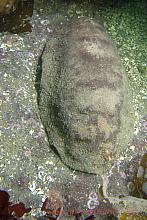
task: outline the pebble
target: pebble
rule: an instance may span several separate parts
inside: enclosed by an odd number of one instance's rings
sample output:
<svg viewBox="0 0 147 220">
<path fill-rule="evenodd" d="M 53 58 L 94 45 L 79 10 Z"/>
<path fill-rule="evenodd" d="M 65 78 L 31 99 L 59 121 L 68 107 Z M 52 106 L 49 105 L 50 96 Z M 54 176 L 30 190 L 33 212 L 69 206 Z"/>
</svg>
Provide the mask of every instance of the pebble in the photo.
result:
<svg viewBox="0 0 147 220">
<path fill-rule="evenodd" d="M 144 169 L 143 166 L 139 166 L 138 170 L 137 175 L 138 178 L 143 177 L 144 173 Z"/>
</svg>

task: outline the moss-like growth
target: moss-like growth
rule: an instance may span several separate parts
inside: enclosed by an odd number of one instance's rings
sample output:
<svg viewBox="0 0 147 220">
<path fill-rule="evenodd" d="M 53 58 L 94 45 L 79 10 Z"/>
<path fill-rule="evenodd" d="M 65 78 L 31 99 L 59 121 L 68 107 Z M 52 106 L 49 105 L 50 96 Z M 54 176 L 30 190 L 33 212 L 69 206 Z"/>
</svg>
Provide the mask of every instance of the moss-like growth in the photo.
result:
<svg viewBox="0 0 147 220">
<path fill-rule="evenodd" d="M 133 133 L 133 110 L 130 95 L 128 89 L 128 82 L 122 65 L 119 57 L 113 44 L 102 26 L 90 19 L 80 18 L 82 19 L 76 19 L 64 25 L 65 27 L 55 33 L 47 44 L 45 51 L 42 58 L 42 72 L 40 100 L 39 104 L 40 108 L 41 118 L 47 132 L 50 145 L 55 149 L 63 162 L 71 168 L 80 171 L 98 174 L 102 174 L 106 168 L 107 171 L 113 163 L 127 147 L 128 143 L 132 137 Z"/>
</svg>

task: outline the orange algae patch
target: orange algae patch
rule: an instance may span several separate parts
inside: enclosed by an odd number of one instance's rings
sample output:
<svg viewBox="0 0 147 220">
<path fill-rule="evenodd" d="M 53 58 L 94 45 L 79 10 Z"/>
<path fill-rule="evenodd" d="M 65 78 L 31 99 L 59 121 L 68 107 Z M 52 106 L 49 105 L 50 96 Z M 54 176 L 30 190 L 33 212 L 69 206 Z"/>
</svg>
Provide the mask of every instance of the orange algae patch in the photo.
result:
<svg viewBox="0 0 147 220">
<path fill-rule="evenodd" d="M 121 213 L 118 220 L 147 220 L 147 213 Z"/>
</svg>

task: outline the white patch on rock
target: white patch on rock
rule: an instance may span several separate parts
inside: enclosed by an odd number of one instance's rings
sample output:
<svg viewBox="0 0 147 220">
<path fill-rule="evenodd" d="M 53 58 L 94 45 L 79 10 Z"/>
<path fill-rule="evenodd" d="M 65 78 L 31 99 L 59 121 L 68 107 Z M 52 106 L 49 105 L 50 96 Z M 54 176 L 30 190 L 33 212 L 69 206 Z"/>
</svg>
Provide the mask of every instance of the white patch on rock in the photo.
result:
<svg viewBox="0 0 147 220">
<path fill-rule="evenodd" d="M 141 166 L 140 165 L 138 169 L 137 176 L 138 178 L 143 177 L 144 173 L 144 168 Z"/>
</svg>

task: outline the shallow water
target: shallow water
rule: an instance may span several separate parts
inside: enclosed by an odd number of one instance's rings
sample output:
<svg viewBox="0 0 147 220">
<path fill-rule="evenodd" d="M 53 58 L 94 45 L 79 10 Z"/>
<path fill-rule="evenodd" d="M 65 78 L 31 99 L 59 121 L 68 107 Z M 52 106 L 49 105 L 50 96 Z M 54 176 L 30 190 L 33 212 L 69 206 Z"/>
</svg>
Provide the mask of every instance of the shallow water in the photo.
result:
<svg viewBox="0 0 147 220">
<path fill-rule="evenodd" d="M 89 16 L 101 22 L 104 26 L 117 46 L 120 55 L 125 67 L 128 76 L 133 97 L 134 106 L 136 114 L 136 123 L 134 132 L 138 132 L 140 125 L 144 128 L 142 134 L 141 139 L 145 139 L 147 134 L 146 119 L 142 120 L 142 125 L 139 119 L 147 113 L 147 56 L 147 1 L 114 1 L 111 3 L 107 1 L 98 3 L 95 1 L 82 1 L 77 3 L 73 1 L 42 1 L 36 0 L 34 8 L 38 12 L 34 12 L 32 26 L 32 32 L 29 38 L 28 29 L 20 30 L 21 33 L 17 35 L 6 33 L 1 33 L 1 53 L 2 59 L 5 55 L 7 62 L 1 65 L 2 79 L 2 83 L 4 83 L 4 88 L 1 83 L 2 93 L 1 100 L 12 102 L 10 109 L 4 104 L 1 111 L 2 122 L 1 125 L 1 158 L 0 167 L 1 171 L 0 182 L 3 189 L 8 190 L 12 197 L 13 201 L 23 201 L 28 205 L 33 205 L 35 207 L 33 211 L 35 214 L 40 206 L 44 195 L 52 185 L 53 179 L 60 183 L 60 178 L 70 182 L 74 176 L 74 172 L 67 171 L 65 167 L 61 165 L 57 158 L 52 155 L 48 154 L 49 150 L 45 134 L 41 126 L 41 122 L 37 119 L 39 112 L 36 114 L 34 107 L 30 106 L 36 101 L 36 95 L 32 87 L 32 81 L 35 85 L 35 79 L 34 69 L 39 55 L 48 36 L 52 28 L 56 28 L 59 21 L 67 20 L 73 17 L 78 17 Z M 4 31 L 8 31 L 12 32 L 12 26 L 18 25 L 16 16 L 13 21 L 8 19 Z M 15 68 L 19 69 L 22 65 L 25 67 L 22 75 L 15 71 Z M 27 77 L 23 86 L 18 81 L 22 76 Z M 24 94 L 26 109 L 23 102 L 17 103 L 16 96 L 21 100 Z M 16 66 L 16 59 L 12 59 L 14 49 L 16 51 L 15 58 L 17 58 L 18 64 Z M 32 141 L 35 135 L 38 145 Z M 20 86 L 15 91 L 17 83 Z M 9 79 L 6 75 L 12 74 Z M 16 28 L 16 33 L 20 31 Z M 12 82 L 12 75 L 14 77 Z M 42 148 L 40 151 L 40 145 Z"/>
</svg>

